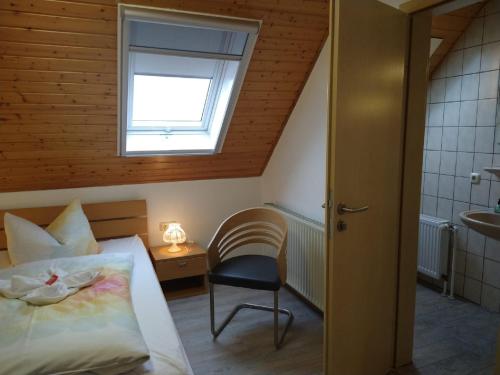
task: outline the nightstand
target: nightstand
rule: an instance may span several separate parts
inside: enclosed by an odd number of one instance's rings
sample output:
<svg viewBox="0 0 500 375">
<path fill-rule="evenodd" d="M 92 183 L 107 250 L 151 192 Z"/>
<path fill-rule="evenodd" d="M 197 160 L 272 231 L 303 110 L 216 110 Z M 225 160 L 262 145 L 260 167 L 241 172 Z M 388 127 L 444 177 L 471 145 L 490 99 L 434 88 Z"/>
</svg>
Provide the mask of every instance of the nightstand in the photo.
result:
<svg viewBox="0 0 500 375">
<path fill-rule="evenodd" d="M 207 270 L 207 254 L 205 249 L 195 243 L 186 243 L 177 245 L 183 250 L 175 253 L 168 253 L 169 246 L 152 247 L 150 250 L 157 276 L 161 283 L 167 299 L 172 299 L 207 293 L 207 282 L 206 278 Z"/>
</svg>

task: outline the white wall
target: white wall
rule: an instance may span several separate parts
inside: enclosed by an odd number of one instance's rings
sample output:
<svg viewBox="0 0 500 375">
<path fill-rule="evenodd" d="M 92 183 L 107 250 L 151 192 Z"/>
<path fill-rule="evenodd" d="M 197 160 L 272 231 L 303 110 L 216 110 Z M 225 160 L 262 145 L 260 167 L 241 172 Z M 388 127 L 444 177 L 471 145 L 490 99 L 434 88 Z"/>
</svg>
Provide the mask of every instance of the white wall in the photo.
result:
<svg viewBox="0 0 500 375">
<path fill-rule="evenodd" d="M 83 203 L 88 203 L 140 199 L 146 199 L 148 203 L 148 222 L 150 241 L 151 245 L 162 245 L 162 234 L 159 229 L 159 222 L 176 220 L 180 222 L 185 230 L 189 240 L 194 240 L 206 247 L 220 223 L 231 214 L 241 209 L 261 205 L 260 178 L 243 178 L 238 179 L 202 180 L 196 181 L 127 185 L 70 189 L 4 193 L 0 193 L 0 205 L 1 209 L 10 208 L 37 207 L 67 204 L 72 198 L 80 198 Z"/>
<path fill-rule="evenodd" d="M 272 202 L 324 223 L 324 212 L 320 205 L 324 202 L 325 192 L 327 121 L 328 109 L 327 97 L 329 78 L 330 39 L 328 39 L 304 88 L 270 160 L 263 174 L 261 182 L 263 202 Z"/>
</svg>

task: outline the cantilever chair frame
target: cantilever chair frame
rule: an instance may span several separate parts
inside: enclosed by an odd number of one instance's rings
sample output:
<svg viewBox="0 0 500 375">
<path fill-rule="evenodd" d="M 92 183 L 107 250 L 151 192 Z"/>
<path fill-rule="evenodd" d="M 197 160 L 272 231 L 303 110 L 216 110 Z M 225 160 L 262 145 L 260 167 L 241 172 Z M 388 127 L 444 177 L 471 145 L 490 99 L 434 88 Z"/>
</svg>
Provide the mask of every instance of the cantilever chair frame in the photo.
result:
<svg viewBox="0 0 500 375">
<path fill-rule="evenodd" d="M 208 247 L 208 256 L 209 270 L 211 271 L 233 251 L 247 244 L 268 244 L 277 250 L 276 258 L 281 285 L 285 285 L 287 266 L 286 262 L 287 242 L 287 223 L 281 214 L 270 208 L 256 207 L 237 212 L 224 221 L 219 227 Z M 215 328 L 214 284 L 209 282 L 211 332 L 215 340 L 228 324 L 240 310 L 245 308 L 264 311 L 274 312 L 274 344 L 277 350 L 281 347 L 287 332 L 294 318 L 293 314 L 288 310 L 279 308 L 279 290 L 274 291 L 274 307 L 246 303 L 237 305 L 221 324 L 219 328 Z M 279 313 L 289 316 L 281 337 L 279 333 Z"/>
</svg>

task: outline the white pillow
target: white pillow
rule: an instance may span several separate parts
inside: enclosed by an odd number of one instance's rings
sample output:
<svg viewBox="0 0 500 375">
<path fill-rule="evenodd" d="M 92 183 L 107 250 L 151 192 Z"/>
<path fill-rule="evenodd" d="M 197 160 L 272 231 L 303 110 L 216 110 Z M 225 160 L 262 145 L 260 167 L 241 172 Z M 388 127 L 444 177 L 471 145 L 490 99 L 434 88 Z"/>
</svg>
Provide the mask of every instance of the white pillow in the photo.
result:
<svg viewBox="0 0 500 375">
<path fill-rule="evenodd" d="M 32 222 L 8 213 L 5 214 L 4 222 L 8 251 L 10 259 L 13 265 L 40 260 L 64 257 L 88 255 L 98 253 L 98 245 L 91 230 L 90 225 L 83 211 L 79 200 L 73 200 L 66 208 L 45 230 Z"/>
</svg>

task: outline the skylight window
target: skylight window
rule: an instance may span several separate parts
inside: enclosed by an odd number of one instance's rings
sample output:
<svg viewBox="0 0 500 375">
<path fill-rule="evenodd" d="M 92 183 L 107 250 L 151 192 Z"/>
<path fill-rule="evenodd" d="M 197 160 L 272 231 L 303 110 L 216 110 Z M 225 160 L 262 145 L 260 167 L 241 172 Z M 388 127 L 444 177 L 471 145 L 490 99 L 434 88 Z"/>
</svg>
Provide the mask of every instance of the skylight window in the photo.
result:
<svg viewBox="0 0 500 375">
<path fill-rule="evenodd" d="M 187 127 L 194 126 L 201 127 L 211 79 L 207 78 L 175 77 L 169 77 L 159 76 L 134 74 L 133 107 L 132 128 L 144 126 L 151 127 L 161 126 L 172 127 Z"/>
<path fill-rule="evenodd" d="M 214 154 L 220 151 L 236 102 L 251 55 L 260 25 L 258 21 L 244 20 L 148 9 L 130 6 L 120 6 L 121 27 L 120 92 L 120 155 Z"/>
</svg>

